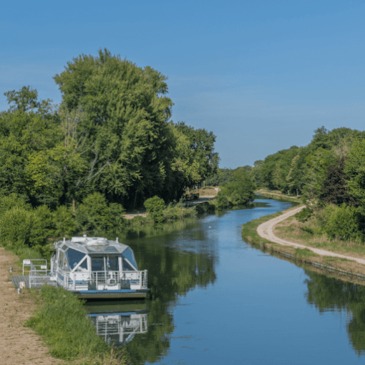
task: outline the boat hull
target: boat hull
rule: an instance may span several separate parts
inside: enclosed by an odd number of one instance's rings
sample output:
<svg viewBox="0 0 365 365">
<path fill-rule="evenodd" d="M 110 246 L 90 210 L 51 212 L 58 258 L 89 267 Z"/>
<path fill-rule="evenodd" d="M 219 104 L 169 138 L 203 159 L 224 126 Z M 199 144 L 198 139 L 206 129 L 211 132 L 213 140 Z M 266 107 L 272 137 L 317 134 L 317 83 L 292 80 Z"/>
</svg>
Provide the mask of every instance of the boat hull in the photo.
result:
<svg viewBox="0 0 365 365">
<path fill-rule="evenodd" d="M 71 291 L 81 299 L 143 299 L 148 297 L 149 291 L 147 290 L 129 290 L 89 290 Z"/>
</svg>

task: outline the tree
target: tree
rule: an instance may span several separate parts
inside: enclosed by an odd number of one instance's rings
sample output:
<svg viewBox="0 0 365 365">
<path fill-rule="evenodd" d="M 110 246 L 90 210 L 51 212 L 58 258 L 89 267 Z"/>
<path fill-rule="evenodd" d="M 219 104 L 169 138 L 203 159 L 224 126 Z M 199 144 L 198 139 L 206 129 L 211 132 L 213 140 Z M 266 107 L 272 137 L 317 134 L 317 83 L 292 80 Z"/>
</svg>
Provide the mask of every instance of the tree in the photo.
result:
<svg viewBox="0 0 365 365">
<path fill-rule="evenodd" d="M 175 155 L 172 164 L 172 168 L 176 183 L 174 187 L 180 189 L 176 191 L 177 195 L 183 192 L 186 188 L 190 188 L 199 185 L 208 177 L 216 173 L 218 168 L 218 154 L 214 152 L 214 148 L 215 138 L 214 134 L 203 129 L 195 129 L 181 122 L 176 124 L 170 123 L 170 127 L 175 138 L 176 142 Z"/>
<path fill-rule="evenodd" d="M 59 128 L 59 121 L 57 117 L 53 112 L 41 108 L 45 103 L 37 101 L 37 91 L 24 87 L 19 91 L 13 91 L 6 93 L 10 104 L 9 110 L 0 114 L 0 194 L 16 193 L 22 195 L 30 195 L 26 171 L 29 156 L 40 151 L 45 151 L 53 146 L 61 140 L 61 132 Z"/>
<path fill-rule="evenodd" d="M 38 101 L 38 93 L 36 90 L 32 89 L 28 86 L 23 86 L 20 91 L 13 90 L 5 92 L 4 94 L 7 98 L 8 103 L 11 111 L 15 111 L 26 112 L 31 111 L 35 109 L 40 105 Z"/>
<path fill-rule="evenodd" d="M 145 207 L 149 217 L 156 223 L 160 223 L 163 221 L 164 217 L 165 202 L 160 197 L 156 196 L 155 196 L 148 199 L 143 203 Z"/>
<path fill-rule="evenodd" d="M 87 167 L 87 163 L 82 157 L 72 146 L 65 146 L 62 144 L 58 144 L 54 148 L 35 152 L 30 155 L 25 169 L 28 180 L 30 184 L 28 188 L 34 201 L 40 204 L 45 204 L 54 208 L 63 203 L 71 203 L 78 197 L 82 196 L 80 190 L 84 182 L 83 180 Z"/>
<path fill-rule="evenodd" d="M 88 180 L 92 190 L 103 192 L 110 201 L 123 201 L 131 205 L 137 204 L 149 196 L 166 191 L 167 178 L 166 171 L 170 171 L 170 160 L 172 153 L 172 145 L 167 122 L 170 117 L 172 102 L 165 95 L 167 91 L 166 78 L 158 72 L 149 67 L 143 69 L 117 56 L 112 56 L 108 50 L 99 51 L 98 57 L 81 56 L 68 63 L 65 71 L 55 77 L 63 96 L 62 105 L 69 113 L 78 110 L 83 110 L 83 117 L 77 125 L 77 138 L 85 137 L 89 164 Z"/>
<path fill-rule="evenodd" d="M 79 225 L 84 232 L 90 232 L 93 234 L 98 234 L 115 233 L 122 228 L 123 220 L 122 216 L 124 212 L 124 209 L 122 205 L 114 203 L 109 204 L 104 196 L 98 192 L 87 195 L 76 211 L 76 219 Z"/>
<path fill-rule="evenodd" d="M 354 141 L 350 148 L 346 162 L 344 167 L 347 177 L 347 185 L 349 189 L 349 192 L 356 206 L 364 206 L 365 202 L 365 167 L 364 163 L 365 159 L 365 138 L 361 138 Z"/>
<path fill-rule="evenodd" d="M 335 239 L 345 241 L 355 241 L 360 242 L 364 240 L 364 235 L 360 231 L 360 227 L 359 212 L 356 208 L 349 206 L 343 205 L 339 206 L 328 204 L 324 209 L 322 213 L 323 217 L 322 229 L 330 239 L 334 240 Z"/>
<path fill-rule="evenodd" d="M 252 179 L 250 173 L 247 168 L 237 168 L 233 173 L 232 179 L 222 187 L 218 194 L 217 201 L 217 205 L 219 209 L 227 208 L 234 206 L 243 206 L 248 205 L 253 202 L 255 194 L 254 193 L 255 186 Z"/>
</svg>

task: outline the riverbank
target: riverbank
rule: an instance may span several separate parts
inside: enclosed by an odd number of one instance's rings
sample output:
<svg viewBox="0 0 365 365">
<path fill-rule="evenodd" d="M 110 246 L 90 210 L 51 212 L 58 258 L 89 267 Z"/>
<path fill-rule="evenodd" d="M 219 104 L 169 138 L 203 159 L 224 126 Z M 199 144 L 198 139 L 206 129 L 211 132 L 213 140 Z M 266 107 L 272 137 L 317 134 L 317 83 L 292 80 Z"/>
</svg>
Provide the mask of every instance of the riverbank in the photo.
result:
<svg viewBox="0 0 365 365">
<path fill-rule="evenodd" d="M 27 365 L 31 364 L 50 365 L 59 365 L 64 364 L 64 362 L 51 356 L 47 348 L 40 337 L 32 330 L 25 326 L 26 321 L 31 317 L 35 310 L 35 305 L 31 297 L 28 292 L 18 294 L 10 280 L 9 275 L 9 268 L 16 268 L 16 264 L 18 260 L 16 256 L 0 247 L 0 305 L 1 309 L 0 316 L 0 342 L 1 364 L 6 365 L 22 364 Z"/>
<path fill-rule="evenodd" d="M 300 235 L 300 230 L 297 229 L 294 216 L 305 206 L 300 206 L 288 210 L 282 213 L 252 221 L 244 225 L 242 229 L 243 238 L 248 242 L 267 252 L 284 258 L 294 262 L 300 265 L 307 265 L 329 275 L 338 277 L 348 281 L 354 282 L 365 285 L 365 256 L 351 251 L 346 252 L 344 248 L 341 252 L 309 246 Z M 288 226 L 291 233 L 289 239 L 285 234 L 288 230 Z"/>
</svg>

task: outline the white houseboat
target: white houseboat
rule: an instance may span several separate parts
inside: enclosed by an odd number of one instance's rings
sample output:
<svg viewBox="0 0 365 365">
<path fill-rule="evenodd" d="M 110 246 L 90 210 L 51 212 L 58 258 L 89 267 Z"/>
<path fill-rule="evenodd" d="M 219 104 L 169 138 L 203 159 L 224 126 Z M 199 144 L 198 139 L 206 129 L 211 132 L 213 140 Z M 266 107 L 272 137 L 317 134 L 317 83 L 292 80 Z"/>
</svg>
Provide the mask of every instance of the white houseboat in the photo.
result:
<svg viewBox="0 0 365 365">
<path fill-rule="evenodd" d="M 73 237 L 69 240 L 64 239 L 55 243 L 55 253 L 51 260 L 51 265 L 50 276 L 51 280 L 68 290 L 73 292 L 82 298 L 88 299 L 131 298 L 144 298 L 148 295 L 147 280 L 147 270 L 138 270 L 133 250 L 128 246 L 117 241 L 113 241 L 100 237 L 84 237 Z"/>
</svg>

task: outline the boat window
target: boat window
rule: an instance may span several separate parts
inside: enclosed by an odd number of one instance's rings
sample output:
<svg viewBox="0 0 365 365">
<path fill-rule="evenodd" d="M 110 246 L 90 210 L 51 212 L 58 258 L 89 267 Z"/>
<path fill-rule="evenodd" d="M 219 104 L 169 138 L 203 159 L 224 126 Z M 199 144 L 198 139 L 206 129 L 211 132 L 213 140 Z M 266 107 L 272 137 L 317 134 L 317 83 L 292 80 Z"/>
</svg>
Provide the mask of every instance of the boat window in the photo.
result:
<svg viewBox="0 0 365 365">
<path fill-rule="evenodd" d="M 119 270 L 118 259 L 118 257 L 116 256 L 107 256 L 106 265 L 107 263 L 107 268 L 108 270 L 117 271 Z"/>
<path fill-rule="evenodd" d="M 64 252 L 63 251 L 59 251 L 58 262 L 58 267 L 62 269 L 67 269 L 67 260 Z"/>
<path fill-rule="evenodd" d="M 72 249 L 68 249 L 67 252 L 68 261 L 71 269 L 72 269 L 77 266 L 77 265 L 85 256 L 85 254 L 76 250 Z M 85 269 L 87 269 L 87 260 L 85 260 L 85 261 L 81 263 L 80 268 Z"/>
<path fill-rule="evenodd" d="M 137 269 L 135 268 L 131 265 L 127 259 L 123 258 L 123 270 L 126 271 L 134 271 Z"/>
<path fill-rule="evenodd" d="M 105 270 L 104 265 L 104 257 L 92 257 L 92 271 L 103 271 Z"/>
<path fill-rule="evenodd" d="M 123 264 L 126 260 L 127 261 L 129 262 L 129 266 L 132 266 L 133 268 L 133 270 L 137 270 L 137 264 L 134 257 L 134 254 L 131 248 L 127 248 L 123 253 L 122 255 L 123 257 Z"/>
</svg>

